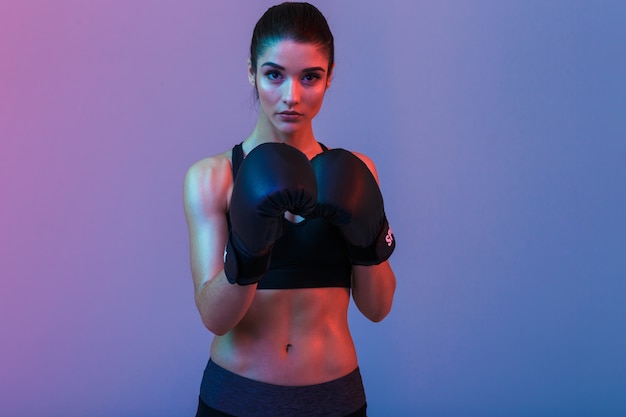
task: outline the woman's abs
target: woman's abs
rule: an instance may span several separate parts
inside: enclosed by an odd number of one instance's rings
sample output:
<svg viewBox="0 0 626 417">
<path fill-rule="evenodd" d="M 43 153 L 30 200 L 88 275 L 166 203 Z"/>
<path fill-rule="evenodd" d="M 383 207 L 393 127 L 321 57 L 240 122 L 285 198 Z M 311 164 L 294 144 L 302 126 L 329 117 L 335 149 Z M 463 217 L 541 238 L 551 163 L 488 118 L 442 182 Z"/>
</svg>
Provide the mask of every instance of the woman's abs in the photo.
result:
<svg viewBox="0 0 626 417">
<path fill-rule="evenodd" d="M 357 366 L 356 354 L 347 321 L 347 309 L 349 301 L 349 290 L 344 288 L 321 288 L 315 289 L 281 290 L 259 290 L 251 307 L 240 323 L 224 336 L 216 336 L 211 347 L 211 359 L 224 368 L 247 378 L 278 385 L 313 385 L 336 379 L 353 371 Z"/>
</svg>

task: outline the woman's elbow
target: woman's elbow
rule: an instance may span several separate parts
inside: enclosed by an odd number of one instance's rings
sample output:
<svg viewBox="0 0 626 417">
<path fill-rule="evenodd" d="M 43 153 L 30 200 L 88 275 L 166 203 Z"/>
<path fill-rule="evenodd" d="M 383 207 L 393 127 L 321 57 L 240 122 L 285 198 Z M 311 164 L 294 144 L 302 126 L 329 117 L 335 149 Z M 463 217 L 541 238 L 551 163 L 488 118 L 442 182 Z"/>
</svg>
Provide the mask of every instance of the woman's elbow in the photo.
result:
<svg viewBox="0 0 626 417">
<path fill-rule="evenodd" d="M 232 328 L 222 323 L 218 322 L 209 318 L 202 316 L 202 322 L 205 327 L 212 333 L 217 336 L 222 336 L 229 332 Z"/>
<path fill-rule="evenodd" d="M 231 323 L 228 319 L 227 321 L 223 315 L 217 314 L 209 308 L 196 300 L 199 314 L 204 327 L 212 333 L 217 336 L 222 336 L 229 332 L 235 325 L 237 323 Z"/>
<path fill-rule="evenodd" d="M 390 309 L 383 312 L 380 312 L 374 315 L 372 315 L 369 317 L 368 318 L 369 320 L 375 323 L 379 323 L 380 322 L 386 318 L 390 312 Z"/>
<path fill-rule="evenodd" d="M 383 320 L 390 314 L 392 302 L 386 303 L 381 303 L 374 305 L 359 306 L 357 303 L 357 306 L 363 315 L 369 320 L 375 323 L 381 322 Z"/>
</svg>

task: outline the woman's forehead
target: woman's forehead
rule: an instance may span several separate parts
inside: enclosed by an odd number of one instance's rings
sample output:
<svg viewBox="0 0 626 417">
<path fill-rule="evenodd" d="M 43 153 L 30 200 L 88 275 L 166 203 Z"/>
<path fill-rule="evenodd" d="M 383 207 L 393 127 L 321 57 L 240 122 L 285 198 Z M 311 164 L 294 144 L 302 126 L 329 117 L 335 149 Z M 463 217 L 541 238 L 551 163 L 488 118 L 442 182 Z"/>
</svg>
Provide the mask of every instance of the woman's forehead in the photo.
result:
<svg viewBox="0 0 626 417">
<path fill-rule="evenodd" d="M 267 44 L 263 52 L 258 58 L 258 64 L 262 65 L 269 60 L 274 63 L 285 67 L 287 64 L 305 67 L 309 67 L 312 62 L 316 65 L 327 65 L 329 59 L 328 55 L 322 46 L 318 44 L 309 42 L 300 42 L 289 39 L 280 39 Z"/>
</svg>

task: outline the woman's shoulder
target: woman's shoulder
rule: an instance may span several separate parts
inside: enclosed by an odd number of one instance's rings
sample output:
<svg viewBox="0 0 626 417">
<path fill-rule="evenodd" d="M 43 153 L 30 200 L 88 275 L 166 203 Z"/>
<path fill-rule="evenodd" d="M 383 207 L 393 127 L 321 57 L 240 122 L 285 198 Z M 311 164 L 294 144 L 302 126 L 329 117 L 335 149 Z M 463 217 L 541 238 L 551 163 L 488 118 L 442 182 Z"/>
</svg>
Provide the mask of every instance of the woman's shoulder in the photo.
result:
<svg viewBox="0 0 626 417">
<path fill-rule="evenodd" d="M 210 201 L 220 200 L 228 194 L 232 184 L 231 157 L 231 151 L 229 150 L 222 153 L 201 159 L 192 164 L 188 169 L 185 176 L 184 185 L 184 198 L 187 203 L 205 204 Z"/>
<path fill-rule="evenodd" d="M 196 179 L 208 176 L 223 175 L 227 172 L 225 171 L 230 171 L 231 165 L 231 150 L 226 151 L 212 156 L 206 157 L 195 162 L 188 168 L 186 175 L 186 179 Z"/>
<path fill-rule="evenodd" d="M 367 165 L 369 166 L 373 166 L 374 165 L 373 161 L 370 157 L 365 154 L 355 151 L 351 151 L 351 153 L 352 153 L 360 159 Z"/>
</svg>

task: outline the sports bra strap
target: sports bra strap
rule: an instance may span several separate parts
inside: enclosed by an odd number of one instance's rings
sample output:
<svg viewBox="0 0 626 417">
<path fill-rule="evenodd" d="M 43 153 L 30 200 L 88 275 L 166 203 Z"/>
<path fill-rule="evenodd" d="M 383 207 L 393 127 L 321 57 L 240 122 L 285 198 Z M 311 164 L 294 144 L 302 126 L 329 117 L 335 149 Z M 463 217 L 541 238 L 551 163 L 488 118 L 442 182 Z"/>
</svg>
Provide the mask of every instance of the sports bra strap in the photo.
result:
<svg viewBox="0 0 626 417">
<path fill-rule="evenodd" d="M 234 146 L 232 150 L 232 172 L 233 180 L 235 179 L 240 166 L 243 161 L 244 157 L 243 151 L 242 142 Z"/>
</svg>

